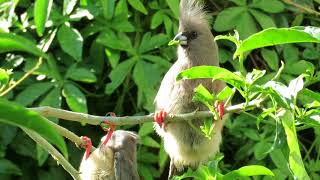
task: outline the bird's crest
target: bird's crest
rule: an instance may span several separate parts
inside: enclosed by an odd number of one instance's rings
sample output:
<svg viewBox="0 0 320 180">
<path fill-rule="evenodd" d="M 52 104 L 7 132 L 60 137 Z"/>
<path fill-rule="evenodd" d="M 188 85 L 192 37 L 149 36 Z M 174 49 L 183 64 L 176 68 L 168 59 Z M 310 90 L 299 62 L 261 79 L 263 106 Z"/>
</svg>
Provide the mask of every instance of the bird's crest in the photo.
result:
<svg viewBox="0 0 320 180">
<path fill-rule="evenodd" d="M 187 24 L 191 21 L 201 23 L 207 23 L 207 18 L 208 18 L 204 10 L 204 7 L 199 1 L 195 0 L 181 0 L 180 3 L 180 23 Z"/>
</svg>

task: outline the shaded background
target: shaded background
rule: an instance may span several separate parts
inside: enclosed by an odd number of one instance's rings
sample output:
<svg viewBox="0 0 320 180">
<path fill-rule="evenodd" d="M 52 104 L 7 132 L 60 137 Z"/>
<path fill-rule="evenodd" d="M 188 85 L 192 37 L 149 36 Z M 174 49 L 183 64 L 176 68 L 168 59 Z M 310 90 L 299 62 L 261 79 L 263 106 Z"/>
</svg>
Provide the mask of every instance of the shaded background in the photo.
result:
<svg viewBox="0 0 320 180">
<path fill-rule="evenodd" d="M 44 9 L 34 12 L 34 1 L 24 0 L 0 1 L 0 31 L 19 34 L 39 44 L 42 40 L 53 34 L 54 38 L 47 52 L 52 59 L 43 63 L 32 75 L 6 96 L 7 99 L 17 102 L 27 107 L 49 106 L 97 115 L 104 115 L 108 112 L 114 112 L 119 116 L 143 115 L 154 111 L 153 100 L 164 74 L 175 60 L 175 47 L 168 47 L 167 43 L 177 33 L 179 0 L 79 0 L 53 1 L 49 18 L 44 33 L 35 31 L 33 13 L 40 13 Z M 238 30 L 241 40 L 258 31 L 271 27 L 311 26 L 320 26 L 319 14 L 320 0 L 205 0 L 205 8 L 210 14 L 213 35 L 233 33 L 234 29 Z M 245 114 L 233 115 L 233 119 L 227 122 L 221 148 L 224 158 L 219 165 L 223 173 L 250 164 L 262 164 L 274 171 L 277 179 L 285 179 L 290 173 L 286 162 L 288 151 L 285 145 L 285 135 L 281 127 L 277 128 L 271 123 L 262 123 L 258 131 L 255 118 Z M 72 179 L 69 175 L 44 151 L 35 144 L 29 137 L 16 127 L 0 124 L 0 179 Z M 286 83 L 307 70 L 314 71 L 318 74 L 320 54 L 319 44 L 292 44 L 255 50 L 246 58 L 245 66 L 248 71 L 255 69 L 265 69 L 268 75 L 258 81 L 262 84 L 272 78 L 279 68 L 280 60 L 284 61 L 286 65 L 280 80 Z M 139 174 L 146 180 L 167 177 L 168 159 L 161 146 L 161 139 L 154 133 L 151 122 L 141 125 L 120 127 L 138 132 L 141 138 L 141 143 L 138 148 Z M 319 179 L 320 164 L 319 155 L 320 147 L 319 130 L 311 128 L 299 131 L 298 136 L 306 169 L 312 178 Z M 39 59 L 27 53 L 0 53 L 0 64 L 2 69 L 14 69 L 11 78 L 16 80 L 36 65 Z M 100 137 L 105 134 L 101 128 L 55 119 L 51 119 L 79 135 L 86 135 L 92 138 L 94 145 L 98 145 Z M 232 71 L 238 71 L 238 62 L 231 59 L 235 49 L 234 45 L 226 41 L 219 41 L 220 65 Z M 77 168 L 84 150 L 78 148 L 72 143 L 67 141 L 70 155 L 69 161 Z M 317 92 L 320 87 L 318 81 L 307 87 Z M 275 150 L 268 153 L 274 142 L 279 144 Z M 236 96 L 233 103 L 244 101 Z M 262 112 L 252 112 L 258 115 Z"/>
</svg>

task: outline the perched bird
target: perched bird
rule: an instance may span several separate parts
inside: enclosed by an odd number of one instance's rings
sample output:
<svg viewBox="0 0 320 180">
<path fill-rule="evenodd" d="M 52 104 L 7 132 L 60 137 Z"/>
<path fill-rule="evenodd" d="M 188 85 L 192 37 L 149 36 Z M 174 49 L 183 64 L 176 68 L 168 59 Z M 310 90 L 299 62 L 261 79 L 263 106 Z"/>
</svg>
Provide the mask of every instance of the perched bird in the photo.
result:
<svg viewBox="0 0 320 180">
<path fill-rule="evenodd" d="M 221 134 L 223 125 L 222 121 L 216 121 L 214 132 L 210 139 L 195 130 L 186 122 L 172 122 L 162 125 L 161 124 L 167 113 L 172 113 L 176 114 L 192 112 L 196 110 L 208 110 L 204 105 L 191 101 L 194 94 L 194 88 L 201 84 L 211 91 L 218 92 L 225 88 L 225 83 L 221 81 L 213 81 L 209 79 L 184 80 L 176 81 L 177 74 L 184 70 L 195 66 L 204 65 L 219 66 L 218 52 L 218 48 L 215 42 L 208 23 L 207 16 L 203 9 L 203 6 L 194 0 L 181 0 L 180 7 L 179 33 L 173 38 L 179 44 L 177 52 L 178 59 L 165 75 L 155 99 L 155 106 L 156 112 L 154 117 L 156 122 L 155 125 L 156 132 L 164 139 L 164 146 L 171 159 L 170 166 L 169 178 L 181 172 L 186 167 L 197 168 L 200 164 L 205 162 L 219 151 L 219 145 L 221 141 Z M 203 120 L 196 119 L 190 122 L 197 127 L 203 124 Z"/>
<path fill-rule="evenodd" d="M 138 136 L 132 132 L 121 130 L 116 130 L 112 135 L 112 136 L 106 145 L 101 144 L 86 160 L 85 154 L 79 167 L 80 176 L 82 180 L 140 180 L 137 170 L 136 153 L 136 145 L 138 140 Z M 106 137 L 105 136 L 101 139 L 102 143 Z"/>
</svg>

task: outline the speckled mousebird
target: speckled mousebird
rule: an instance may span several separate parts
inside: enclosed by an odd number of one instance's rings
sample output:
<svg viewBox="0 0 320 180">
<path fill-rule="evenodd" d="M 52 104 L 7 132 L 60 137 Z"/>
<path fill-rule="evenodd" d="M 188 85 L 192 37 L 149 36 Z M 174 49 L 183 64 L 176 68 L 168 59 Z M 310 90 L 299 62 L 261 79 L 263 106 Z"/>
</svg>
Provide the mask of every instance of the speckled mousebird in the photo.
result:
<svg viewBox="0 0 320 180">
<path fill-rule="evenodd" d="M 191 128 L 189 124 L 185 122 L 172 122 L 161 125 L 162 120 L 166 117 L 167 113 L 179 114 L 192 112 L 196 110 L 208 110 L 204 105 L 191 101 L 194 94 L 194 88 L 201 84 L 211 91 L 218 92 L 225 88 L 225 83 L 220 81 L 213 81 L 209 79 L 184 80 L 176 81 L 177 74 L 186 69 L 196 66 L 204 65 L 219 66 L 218 49 L 217 45 L 211 32 L 207 17 L 202 5 L 195 0 L 181 0 L 180 6 L 179 32 L 173 39 L 179 43 L 177 53 L 178 59 L 165 75 L 155 99 L 155 122 L 155 128 L 157 133 L 163 138 L 165 150 L 169 155 L 171 160 L 170 167 L 169 178 L 183 171 L 184 168 L 189 167 L 196 169 L 202 163 L 206 162 L 218 152 L 221 141 L 221 135 L 223 124 L 221 120 L 216 121 L 214 132 L 210 139 Z M 196 119 L 191 122 L 198 127 L 203 124 L 203 121 Z"/>
<path fill-rule="evenodd" d="M 136 145 L 138 141 L 138 135 L 132 132 L 121 130 L 116 130 L 112 135 L 110 139 L 106 145 L 102 144 L 94 151 L 90 155 L 87 160 L 84 154 L 84 156 L 81 163 L 79 168 L 80 176 L 82 180 L 140 180 L 137 170 L 136 149 Z M 103 142 L 106 137 L 105 135 L 101 140 Z"/>
</svg>

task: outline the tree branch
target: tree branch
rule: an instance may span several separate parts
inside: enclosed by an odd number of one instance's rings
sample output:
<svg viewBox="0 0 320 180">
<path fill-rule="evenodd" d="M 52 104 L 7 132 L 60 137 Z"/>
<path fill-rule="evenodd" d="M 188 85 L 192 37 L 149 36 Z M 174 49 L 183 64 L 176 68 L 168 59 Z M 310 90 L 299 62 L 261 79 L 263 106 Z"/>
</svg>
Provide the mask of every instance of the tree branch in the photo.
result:
<svg viewBox="0 0 320 180">
<path fill-rule="evenodd" d="M 141 124 L 147 122 L 153 122 L 153 114 L 142 116 L 126 116 L 120 117 L 102 116 L 98 116 L 81 113 L 73 112 L 45 106 L 44 107 L 30 108 L 29 109 L 38 113 L 45 117 L 54 117 L 66 120 L 74 121 L 87 124 L 94 125 L 100 125 L 106 121 L 115 125 L 130 125 Z M 195 119 L 195 118 L 200 119 L 210 117 L 214 117 L 213 113 L 209 111 L 196 111 L 191 113 L 181 114 L 168 114 L 167 120 L 172 121 L 187 121 Z M 259 106 L 266 98 L 262 98 L 249 102 L 246 107 L 246 103 L 226 107 L 224 111 L 225 113 L 229 113 L 240 112 L 250 108 Z"/>
<path fill-rule="evenodd" d="M 50 153 L 53 158 L 57 160 L 70 175 L 76 180 L 80 180 L 79 172 L 61 155 L 53 146 L 37 133 L 26 128 L 22 128 L 23 131 L 27 134 L 36 142 L 42 147 Z"/>
</svg>

